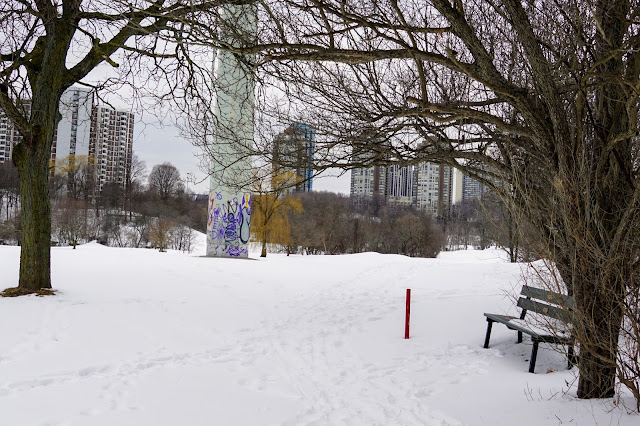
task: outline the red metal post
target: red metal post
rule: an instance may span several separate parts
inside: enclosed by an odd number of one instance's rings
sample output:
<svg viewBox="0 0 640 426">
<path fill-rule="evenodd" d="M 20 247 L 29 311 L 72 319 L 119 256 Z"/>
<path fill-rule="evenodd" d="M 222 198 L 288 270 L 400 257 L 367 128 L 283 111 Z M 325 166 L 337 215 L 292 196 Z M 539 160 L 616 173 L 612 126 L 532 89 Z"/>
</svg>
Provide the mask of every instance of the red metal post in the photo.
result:
<svg viewBox="0 0 640 426">
<path fill-rule="evenodd" d="M 406 294 L 406 311 L 405 332 L 405 339 L 409 339 L 410 316 L 410 305 L 411 293 L 411 289 L 407 289 Z"/>
</svg>

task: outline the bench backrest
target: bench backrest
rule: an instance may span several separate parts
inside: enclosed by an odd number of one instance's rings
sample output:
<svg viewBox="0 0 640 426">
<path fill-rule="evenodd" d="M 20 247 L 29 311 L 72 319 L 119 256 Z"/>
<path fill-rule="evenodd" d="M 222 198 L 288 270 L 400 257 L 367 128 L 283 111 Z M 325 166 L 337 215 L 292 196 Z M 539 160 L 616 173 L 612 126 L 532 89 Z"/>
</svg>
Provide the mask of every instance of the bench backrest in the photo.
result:
<svg viewBox="0 0 640 426">
<path fill-rule="evenodd" d="M 574 297 L 524 285 L 520 294 L 524 297 L 520 297 L 517 306 L 523 309 L 521 319 L 524 319 L 527 310 L 553 318 L 557 319 L 566 323 L 571 323 L 569 312 L 574 306 Z"/>
</svg>

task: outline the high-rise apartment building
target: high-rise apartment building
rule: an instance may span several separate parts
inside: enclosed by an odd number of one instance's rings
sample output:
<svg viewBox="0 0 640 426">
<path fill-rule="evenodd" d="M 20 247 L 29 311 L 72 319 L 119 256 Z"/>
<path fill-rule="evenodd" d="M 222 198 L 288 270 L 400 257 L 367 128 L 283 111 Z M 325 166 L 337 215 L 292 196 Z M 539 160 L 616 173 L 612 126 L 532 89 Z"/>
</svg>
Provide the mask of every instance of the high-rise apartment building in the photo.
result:
<svg viewBox="0 0 640 426">
<path fill-rule="evenodd" d="M 453 168 L 452 200 L 452 204 L 458 204 L 462 199 L 462 187 L 463 173 L 459 169 Z"/>
<path fill-rule="evenodd" d="M 2 109 L 0 109 L 0 163 L 11 160 L 12 148 L 20 141 L 22 137 L 10 119 L 6 115 Z M 31 105 L 30 100 L 23 100 L 20 104 L 25 111 L 25 116 L 29 113 Z"/>
<path fill-rule="evenodd" d="M 474 179 L 466 175 L 463 175 L 462 180 L 462 201 L 470 200 L 475 199 L 482 199 L 486 190 L 486 186 Z"/>
<path fill-rule="evenodd" d="M 12 149 L 15 144 L 16 140 L 19 136 L 13 125 L 13 121 L 9 120 L 5 113 L 0 109 L 0 163 L 6 161 L 10 161 Z"/>
<path fill-rule="evenodd" d="M 60 103 L 60 113 L 62 117 L 55 132 L 51 151 L 51 164 L 54 168 L 56 163 L 70 157 L 86 156 L 89 162 L 95 165 L 95 176 L 99 190 L 108 182 L 116 183 L 121 186 L 125 185 L 131 172 L 131 158 L 133 154 L 133 132 L 134 114 L 124 111 L 117 111 L 107 107 L 94 105 L 91 91 L 83 88 L 71 87 L 63 93 Z M 9 161 L 13 147 L 22 138 L 11 121 L 0 109 L 0 162 Z M 25 100 L 20 103 L 28 115 L 31 105 L 31 100 Z"/>
<path fill-rule="evenodd" d="M 414 199 L 414 189 L 415 173 L 414 166 L 408 166 L 392 165 L 387 168 L 386 175 L 386 189 L 385 193 L 387 202 L 394 205 L 407 206 L 413 205 Z"/>
<path fill-rule="evenodd" d="M 455 202 L 455 168 L 450 166 L 440 165 L 439 176 L 439 182 L 438 211 L 437 216 L 442 217 L 449 217 L 452 207 Z"/>
<path fill-rule="evenodd" d="M 286 192 L 308 192 L 312 190 L 313 182 L 313 161 L 315 146 L 315 130 L 308 125 L 300 123 L 292 123 L 289 127 L 275 137 L 273 151 L 273 174 L 281 176 L 291 175 L 291 190 Z"/>
<path fill-rule="evenodd" d="M 77 87 L 71 87 L 64 92 L 61 98 L 59 109 L 62 118 L 55 131 L 52 146 L 51 162 L 53 167 L 57 161 L 73 155 L 88 155 L 89 147 L 89 132 L 91 116 L 91 112 L 93 105 L 93 96 L 90 90 Z M 7 161 L 11 158 L 12 148 L 21 138 L 16 128 L 4 113 L 0 109 L 0 162 Z M 24 100 L 21 104 L 28 114 L 31 104 L 30 100 Z"/>
<path fill-rule="evenodd" d="M 387 175 L 388 167 L 384 166 L 376 165 L 366 168 L 363 167 L 352 169 L 350 183 L 350 191 L 353 202 L 358 206 L 363 206 L 369 198 L 378 198 L 386 201 L 387 183 Z M 354 154 L 353 161 L 365 162 L 371 157 L 367 154 L 363 155 Z"/>
<path fill-rule="evenodd" d="M 357 168 L 351 171 L 351 195 L 361 197 L 385 196 L 386 190 L 386 176 L 387 168 L 383 166 L 375 166 L 368 168 Z"/>
<path fill-rule="evenodd" d="M 391 205 L 412 206 L 419 210 L 425 211 L 434 216 L 443 216 L 449 213 L 453 199 L 452 187 L 453 177 L 453 168 L 428 162 L 423 162 L 416 165 L 405 166 L 395 165 L 386 167 L 378 166 L 367 168 L 357 168 L 351 171 L 351 194 L 356 204 L 362 204 L 367 197 L 380 196 Z"/>
<path fill-rule="evenodd" d="M 107 107 L 94 105 L 92 91 L 83 88 L 72 87 L 62 94 L 59 110 L 62 116 L 54 135 L 51 157 L 51 164 L 54 168 L 56 163 L 70 157 L 86 156 L 90 164 L 95 164 L 95 177 L 100 191 L 105 183 L 115 183 L 124 187 L 129 177 L 131 166 L 134 119 L 134 114 L 124 111 L 117 111 Z M 13 146 L 22 138 L 12 122 L 0 108 L 0 162 L 10 160 Z M 28 114 L 31 104 L 30 100 L 25 100 L 20 103 Z"/>
<path fill-rule="evenodd" d="M 415 166 L 415 184 L 413 193 L 414 199 L 413 205 L 419 210 L 423 210 L 434 216 L 442 217 L 447 215 L 453 202 L 453 180 L 454 170 L 451 166 L 440 165 L 429 162 L 423 162 Z"/>
<path fill-rule="evenodd" d="M 106 183 L 115 183 L 124 188 L 129 177 L 131 169 L 133 135 L 134 119 L 134 114 L 126 111 L 118 111 L 105 106 L 95 106 L 92 113 L 90 131 L 89 156 L 95 163 L 96 182 L 100 191 Z"/>
<path fill-rule="evenodd" d="M 53 142 L 51 159 L 54 166 L 57 161 L 74 156 L 84 156 L 88 157 L 89 153 L 91 119 L 91 115 L 94 104 L 92 91 L 88 89 L 77 87 L 71 87 L 64 92 L 61 98 L 59 109 L 62 118 L 57 127 Z"/>
</svg>

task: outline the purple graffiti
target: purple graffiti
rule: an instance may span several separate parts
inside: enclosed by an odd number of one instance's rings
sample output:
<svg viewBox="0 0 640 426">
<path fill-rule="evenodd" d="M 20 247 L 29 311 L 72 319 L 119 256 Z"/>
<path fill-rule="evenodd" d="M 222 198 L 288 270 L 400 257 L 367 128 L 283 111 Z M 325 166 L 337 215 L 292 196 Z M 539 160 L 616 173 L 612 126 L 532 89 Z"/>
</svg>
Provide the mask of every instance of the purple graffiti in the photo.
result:
<svg viewBox="0 0 640 426">
<path fill-rule="evenodd" d="M 250 233 L 251 199 L 250 193 L 244 193 L 240 202 L 236 196 L 230 200 L 222 201 L 222 192 L 211 192 L 207 235 L 208 237 L 210 250 L 220 255 L 226 255 L 232 257 L 246 256 L 248 252 L 247 248 L 242 245 L 249 243 Z"/>
<path fill-rule="evenodd" d="M 240 213 L 239 217 L 240 223 L 240 232 L 239 236 L 242 243 L 244 244 L 248 243 L 250 236 L 250 227 L 251 205 L 251 194 L 247 193 L 243 195 Z"/>
<path fill-rule="evenodd" d="M 237 246 L 226 246 L 226 249 L 223 251 L 230 256 L 234 257 L 238 257 L 244 254 L 248 253 L 246 248 L 244 248 Z"/>
</svg>

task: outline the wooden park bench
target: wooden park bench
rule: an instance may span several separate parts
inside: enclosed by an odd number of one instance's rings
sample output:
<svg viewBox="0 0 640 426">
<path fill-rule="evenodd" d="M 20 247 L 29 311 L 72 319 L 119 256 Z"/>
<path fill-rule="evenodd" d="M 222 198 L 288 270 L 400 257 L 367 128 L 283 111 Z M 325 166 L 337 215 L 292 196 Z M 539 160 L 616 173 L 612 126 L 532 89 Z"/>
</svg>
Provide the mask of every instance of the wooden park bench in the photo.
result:
<svg viewBox="0 0 640 426">
<path fill-rule="evenodd" d="M 519 317 L 487 313 L 484 314 L 488 323 L 484 345 L 484 348 L 488 348 L 493 323 L 497 322 L 505 325 L 510 329 L 517 331 L 518 335 L 517 343 L 521 343 L 523 333 L 530 335 L 533 345 L 528 372 L 534 373 L 539 343 L 561 344 L 568 346 L 568 368 L 576 364 L 576 358 L 574 352 L 574 341 L 570 331 L 571 321 L 569 313 L 574 306 L 574 297 L 524 285 L 517 306 L 523 309 Z M 534 321 L 524 321 L 528 310 L 540 316 L 532 318 Z M 547 326 L 553 323 L 560 326 L 552 333 Z"/>
</svg>

